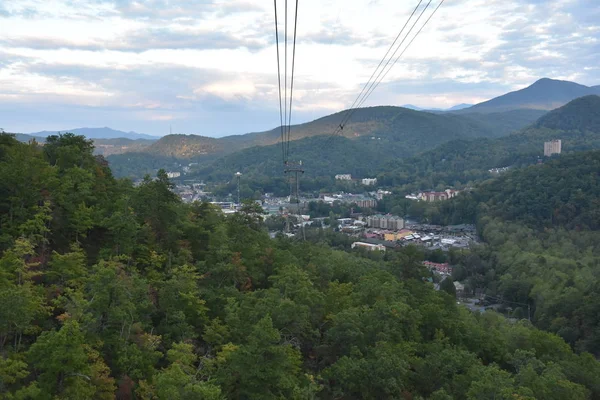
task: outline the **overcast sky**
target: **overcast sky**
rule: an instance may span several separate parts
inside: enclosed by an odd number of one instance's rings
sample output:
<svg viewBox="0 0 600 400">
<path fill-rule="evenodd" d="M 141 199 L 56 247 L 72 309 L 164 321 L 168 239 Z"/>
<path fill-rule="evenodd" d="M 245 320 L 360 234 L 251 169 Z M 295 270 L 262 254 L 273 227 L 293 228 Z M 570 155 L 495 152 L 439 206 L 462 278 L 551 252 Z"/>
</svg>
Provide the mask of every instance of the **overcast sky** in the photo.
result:
<svg viewBox="0 0 600 400">
<path fill-rule="evenodd" d="M 161 135 L 172 132 L 221 136 L 275 128 L 279 122 L 273 3 L 269 0 L 87 0 L 0 0 L 0 127 L 15 132 L 108 126 L 116 129 Z M 423 107 L 449 107 L 459 103 L 474 103 L 526 86 L 543 77 L 571 80 L 586 85 L 600 85 L 600 0 L 447 0 L 364 106 L 412 104 Z M 293 123 L 305 122 L 349 107 L 419 0 L 299 0 Z M 432 0 L 431 11 L 440 0 Z M 278 0 L 281 12 L 285 0 Z"/>
</svg>

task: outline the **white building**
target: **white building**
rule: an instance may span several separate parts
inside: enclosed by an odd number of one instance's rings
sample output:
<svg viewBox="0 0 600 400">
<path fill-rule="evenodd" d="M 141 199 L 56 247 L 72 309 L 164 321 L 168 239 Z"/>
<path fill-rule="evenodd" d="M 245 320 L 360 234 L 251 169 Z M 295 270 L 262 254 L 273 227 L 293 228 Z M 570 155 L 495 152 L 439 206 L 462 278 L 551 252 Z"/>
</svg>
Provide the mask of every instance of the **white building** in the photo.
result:
<svg viewBox="0 0 600 400">
<path fill-rule="evenodd" d="M 377 179 L 375 178 L 366 178 L 361 180 L 362 184 L 368 186 L 376 185 L 377 183 Z"/>
<path fill-rule="evenodd" d="M 562 144 L 560 139 L 556 139 L 549 142 L 545 142 L 544 145 L 544 156 L 548 157 L 554 154 L 561 154 L 561 148 Z"/>
<path fill-rule="evenodd" d="M 375 194 L 376 199 L 378 200 L 382 200 L 384 196 L 391 195 L 392 193 L 393 192 L 379 189 Z"/>
<path fill-rule="evenodd" d="M 352 243 L 351 248 L 353 249 L 357 247 L 362 248 L 364 248 L 370 251 L 374 251 L 376 250 L 381 251 L 385 251 L 386 250 L 385 246 L 376 244 L 372 244 L 363 242 L 356 242 Z"/>
<path fill-rule="evenodd" d="M 167 172 L 167 177 L 170 178 L 175 178 L 180 177 L 181 173 L 179 172 Z"/>
<path fill-rule="evenodd" d="M 387 215 L 372 215 L 367 217 L 367 223 L 369 227 L 383 229 L 387 229 L 397 231 L 403 229 L 405 225 L 403 218 L 397 216 Z"/>
<path fill-rule="evenodd" d="M 417 197 L 418 200 L 423 200 L 428 202 L 439 201 L 444 201 L 454 197 L 459 193 L 459 190 L 447 189 L 442 192 L 428 191 L 430 192 L 421 192 Z M 410 196 L 404 196 L 407 198 L 412 199 Z"/>
<path fill-rule="evenodd" d="M 351 174 L 337 174 L 339 175 L 335 175 L 335 179 L 338 180 L 344 180 L 348 181 L 352 180 Z"/>
</svg>

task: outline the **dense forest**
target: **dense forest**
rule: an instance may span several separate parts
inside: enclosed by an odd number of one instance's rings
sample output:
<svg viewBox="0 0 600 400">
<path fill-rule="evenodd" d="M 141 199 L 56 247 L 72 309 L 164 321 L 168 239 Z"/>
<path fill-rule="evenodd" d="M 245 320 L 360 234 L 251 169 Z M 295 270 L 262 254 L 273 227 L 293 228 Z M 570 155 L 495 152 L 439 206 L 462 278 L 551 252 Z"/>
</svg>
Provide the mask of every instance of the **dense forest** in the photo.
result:
<svg viewBox="0 0 600 400">
<path fill-rule="evenodd" d="M 587 96 L 575 100 L 562 107 L 552 111 L 538 120 L 534 125 L 513 134 L 495 139 L 455 140 L 411 158 L 394 160 L 381 169 L 378 180 L 381 184 L 394 187 L 403 192 L 421 190 L 429 188 L 463 187 L 491 176 L 489 170 L 493 168 L 518 167 L 535 164 L 543 154 L 543 143 L 555 139 L 562 139 L 562 149 L 564 153 L 600 149 L 600 96 Z"/>
<path fill-rule="evenodd" d="M 284 238 L 269 239 L 259 209 L 248 202 L 239 213 L 226 217 L 206 203 L 184 204 L 170 191 L 171 184 L 163 171 L 134 188 L 130 181 L 115 179 L 103 158 L 93 156 L 91 141 L 68 134 L 50 137 L 44 147 L 20 143 L 8 135 L 0 136 L 0 397 L 7 399 L 350 399 L 596 399 L 600 398 L 600 364 L 588 352 L 577 353 L 560 337 L 532 327 L 528 320 L 510 321 L 495 313 L 472 314 L 445 291 L 435 291 L 420 266 L 423 254 L 412 246 L 374 260 L 316 243 L 300 242 Z"/>
<path fill-rule="evenodd" d="M 417 111 L 399 107 L 386 106 L 362 108 L 356 110 L 342 132 L 332 137 L 346 111 L 334 114 L 307 123 L 291 126 L 291 156 L 296 160 L 302 160 L 306 166 L 309 179 L 332 176 L 338 173 L 351 173 L 360 178 L 375 173 L 389 161 L 402 157 L 409 157 L 452 140 L 485 137 L 499 137 L 527 126 L 545 113 L 537 110 L 517 110 L 489 114 L 467 113 L 458 115 L 450 113 L 439 114 Z M 199 162 L 193 177 L 210 181 L 223 181 L 239 170 L 255 181 L 281 176 L 282 166 L 280 140 L 281 129 L 277 128 L 270 131 L 230 136 L 216 139 L 193 135 L 167 135 L 141 152 L 156 165 L 165 161 L 164 157 L 176 157 L 179 163 Z M 129 157 L 109 156 L 116 176 L 122 177 L 141 178 L 147 171 L 148 161 L 139 163 L 140 154 Z M 314 149 L 323 149 L 316 154 Z"/>
<path fill-rule="evenodd" d="M 407 134 L 407 132 L 421 132 L 433 126 L 444 133 L 444 129 L 426 120 L 413 121 L 404 113 L 400 120 L 408 125 L 396 124 L 388 131 L 381 130 L 374 136 L 365 135 L 351 139 L 343 137 L 316 136 L 294 141 L 291 145 L 292 158 L 302 159 L 306 171 L 302 178 L 302 189 L 307 192 L 350 190 L 361 191 L 361 187 L 345 187 L 334 180 L 335 173 L 348 173 L 357 178 L 377 177 L 380 185 L 392 187 L 399 193 L 407 193 L 430 189 L 463 188 L 491 177 L 489 169 L 505 167 L 517 168 L 537 163 L 543 153 L 543 142 L 562 138 L 564 153 L 600 149 L 600 96 L 586 96 L 550 112 L 525 129 L 499 138 L 473 138 L 476 134 L 471 131 L 464 135 L 457 134 L 454 127 L 442 137 L 434 139 L 426 135 L 426 139 L 420 134 Z M 244 174 L 243 191 L 247 197 L 256 197 L 261 194 L 272 193 L 281 196 L 289 194 L 289 184 L 283 175 L 280 145 L 253 147 L 222 157 L 216 155 L 200 156 L 190 160 L 197 163 L 189 178 L 199 178 L 216 185 L 210 190 L 220 196 L 233 192 L 235 186 L 234 175 L 238 170 Z M 117 176 L 138 176 L 142 173 L 153 173 L 162 165 L 177 169 L 180 160 L 146 156 L 140 153 L 119 155 L 108 157 Z M 516 110 L 508 112 L 485 114 L 466 114 L 463 118 L 482 119 L 481 124 L 511 116 L 521 123 L 541 112 L 533 110 Z M 376 122 L 375 116 L 381 114 L 383 119 L 389 118 L 384 107 L 377 114 L 369 115 L 369 124 Z M 486 130 L 481 128 L 481 136 L 486 136 Z"/>
<path fill-rule="evenodd" d="M 409 207 L 410 212 L 421 211 L 420 217 L 432 223 L 475 223 L 486 245 L 464 253 L 453 278 L 466 282 L 469 292 L 483 291 L 492 298 L 515 308 L 518 315 L 532 311 L 532 321 L 536 326 L 556 333 L 579 351 L 588 351 L 600 357 L 600 309 L 597 300 L 600 293 L 600 151 L 571 154 L 537 165 L 512 171 L 479 184 L 472 189 L 447 202 Z M 401 208 L 404 203 L 401 199 L 388 199 L 387 207 Z"/>
</svg>

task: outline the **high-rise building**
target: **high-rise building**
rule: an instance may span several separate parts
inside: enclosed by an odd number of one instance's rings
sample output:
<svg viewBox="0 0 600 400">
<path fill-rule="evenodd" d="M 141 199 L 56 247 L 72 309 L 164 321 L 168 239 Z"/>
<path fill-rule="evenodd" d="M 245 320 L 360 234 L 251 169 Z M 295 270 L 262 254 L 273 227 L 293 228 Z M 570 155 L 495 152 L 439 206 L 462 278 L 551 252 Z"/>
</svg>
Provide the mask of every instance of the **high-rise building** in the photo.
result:
<svg viewBox="0 0 600 400">
<path fill-rule="evenodd" d="M 365 178 L 363 179 L 362 180 L 362 184 L 366 186 L 370 186 L 378 184 L 377 183 L 377 179 L 375 178 Z"/>
<path fill-rule="evenodd" d="M 544 156 L 548 157 L 554 154 L 561 154 L 561 139 L 557 139 L 547 142 L 544 143 Z"/>
<path fill-rule="evenodd" d="M 367 222 L 368 226 L 372 228 L 387 229 L 397 231 L 403 229 L 405 224 L 403 218 L 397 216 L 387 215 L 382 215 L 372 215 L 367 218 Z"/>
</svg>

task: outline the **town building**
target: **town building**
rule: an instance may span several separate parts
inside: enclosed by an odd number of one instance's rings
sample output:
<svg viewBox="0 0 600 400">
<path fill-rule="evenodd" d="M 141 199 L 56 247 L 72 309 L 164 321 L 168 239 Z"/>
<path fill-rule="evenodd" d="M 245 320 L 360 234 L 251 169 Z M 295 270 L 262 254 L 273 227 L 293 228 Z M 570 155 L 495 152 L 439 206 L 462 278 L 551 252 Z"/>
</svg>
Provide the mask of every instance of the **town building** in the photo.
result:
<svg viewBox="0 0 600 400">
<path fill-rule="evenodd" d="M 341 225 L 353 225 L 354 220 L 351 218 L 339 218 L 341 219 L 337 219 L 338 223 Z"/>
<path fill-rule="evenodd" d="M 233 202 L 216 202 L 212 201 L 214 202 L 210 202 L 210 204 L 214 205 L 214 206 L 223 210 L 235 210 L 236 208 L 236 204 Z"/>
<path fill-rule="evenodd" d="M 444 201 L 455 197 L 459 192 L 458 190 L 446 189 L 445 191 L 439 192 L 434 191 L 420 192 L 416 199 L 423 200 L 429 202 L 440 201 Z"/>
<path fill-rule="evenodd" d="M 375 195 L 378 200 L 382 200 L 384 196 L 387 196 L 392 194 L 392 192 L 390 191 L 383 190 L 379 189 L 378 191 L 377 189 L 376 195 Z"/>
<path fill-rule="evenodd" d="M 560 139 L 557 139 L 544 143 L 544 156 L 548 157 L 554 154 L 561 154 L 561 150 L 562 144 Z"/>
<path fill-rule="evenodd" d="M 348 204 L 355 204 L 361 208 L 373 208 L 377 206 L 377 201 L 376 199 L 361 195 L 349 194 L 335 194 L 333 195 L 322 195 L 322 198 L 325 203 L 333 204 L 336 200 L 337 201 Z"/>
<path fill-rule="evenodd" d="M 373 186 L 377 184 L 377 179 L 375 178 L 365 178 L 361 181 L 363 185 L 369 186 Z"/>
<path fill-rule="evenodd" d="M 340 180 L 351 181 L 352 179 L 351 174 L 339 174 L 334 176 L 336 180 Z"/>
<path fill-rule="evenodd" d="M 488 171 L 493 174 L 499 174 L 507 171 L 511 168 L 508 166 L 505 167 L 493 168 L 489 170 Z"/>
<path fill-rule="evenodd" d="M 377 214 L 367 217 L 367 225 L 372 228 L 377 228 L 398 231 L 404 228 L 404 222 L 403 218 L 397 216 Z"/>
<path fill-rule="evenodd" d="M 377 201 L 374 199 L 364 197 L 360 198 L 359 198 L 352 201 L 350 202 L 356 204 L 358 207 L 363 208 L 373 208 L 377 206 Z"/>
<path fill-rule="evenodd" d="M 454 283 L 453 281 L 456 290 L 456 294 L 458 298 L 461 298 L 465 296 L 465 286 L 463 283 L 455 281 Z"/>
<path fill-rule="evenodd" d="M 340 230 L 343 233 L 352 234 L 356 234 L 360 233 L 363 229 L 362 227 L 354 225 L 345 225 L 341 227 Z"/>
<path fill-rule="evenodd" d="M 167 177 L 170 178 L 177 178 L 181 176 L 181 173 L 179 172 L 167 172 Z"/>
<path fill-rule="evenodd" d="M 373 244 L 362 242 L 353 242 L 351 246 L 352 249 L 357 248 L 364 248 L 370 251 L 385 251 L 386 249 L 387 248 L 383 245 L 379 244 Z"/>
<path fill-rule="evenodd" d="M 453 270 L 452 267 L 450 267 L 448 263 L 437 263 L 428 261 L 424 261 L 423 264 L 425 266 L 429 269 L 437 272 L 442 274 L 451 275 Z"/>
</svg>

